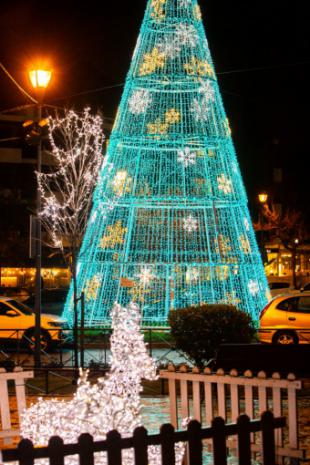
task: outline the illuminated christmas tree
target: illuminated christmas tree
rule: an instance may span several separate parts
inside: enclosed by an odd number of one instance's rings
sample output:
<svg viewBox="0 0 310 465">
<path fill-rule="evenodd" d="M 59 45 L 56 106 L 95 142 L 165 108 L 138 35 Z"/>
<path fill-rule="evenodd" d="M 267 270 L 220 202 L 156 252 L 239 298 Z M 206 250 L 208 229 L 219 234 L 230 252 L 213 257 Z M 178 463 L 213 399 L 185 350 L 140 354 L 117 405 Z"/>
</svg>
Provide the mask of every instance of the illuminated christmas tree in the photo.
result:
<svg viewBox="0 0 310 465">
<path fill-rule="evenodd" d="M 86 325 L 108 324 L 110 310 L 115 300 L 125 305 L 130 301 L 136 302 L 142 307 L 144 324 L 165 325 L 169 311 L 192 304 L 224 302 L 234 304 L 257 319 L 259 313 L 269 298 L 269 291 L 247 206 L 247 199 L 233 144 L 228 120 L 225 113 L 202 21 L 200 9 L 196 0 L 149 0 L 107 151 L 106 157 L 95 193 L 93 207 L 81 250 L 78 266 L 78 289 L 85 292 L 86 312 Z M 70 291 L 64 313 L 68 320 L 72 320 L 72 291 Z"/>
</svg>

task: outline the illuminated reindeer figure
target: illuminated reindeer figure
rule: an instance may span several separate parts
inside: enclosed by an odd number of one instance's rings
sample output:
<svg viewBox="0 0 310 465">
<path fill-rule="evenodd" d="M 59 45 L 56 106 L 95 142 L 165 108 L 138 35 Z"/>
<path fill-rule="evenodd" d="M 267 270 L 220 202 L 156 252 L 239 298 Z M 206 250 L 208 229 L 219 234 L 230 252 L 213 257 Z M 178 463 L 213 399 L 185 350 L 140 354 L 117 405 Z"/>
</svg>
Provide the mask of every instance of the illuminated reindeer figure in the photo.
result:
<svg viewBox="0 0 310 465">
<path fill-rule="evenodd" d="M 50 437 L 54 435 L 60 435 L 66 443 L 72 443 L 77 441 L 80 434 L 89 433 L 97 440 L 104 439 L 109 431 L 115 429 L 123 436 L 131 436 L 135 428 L 142 425 L 140 415 L 141 405 L 140 394 L 142 390 L 142 378 L 153 380 L 157 379 L 155 361 L 149 356 L 140 329 L 141 314 L 137 305 L 132 303 L 125 309 L 116 303 L 112 311 L 112 323 L 113 333 L 111 337 L 111 369 L 105 377 L 101 378 L 93 385 L 89 384 L 87 371 L 81 373 L 78 383 L 78 387 L 73 399 L 69 401 L 47 400 L 40 398 L 38 402 L 25 411 L 21 427 L 22 436 L 31 439 L 36 446 L 46 445 Z M 149 446 L 149 465 L 156 465 L 161 463 L 159 447 Z M 130 465 L 134 463 L 133 452 L 127 449 L 123 454 L 123 465 Z M 102 453 L 96 455 L 95 461 L 96 465 L 103 465 L 107 463 L 106 455 Z M 182 444 L 176 444 L 176 457 L 182 459 L 184 448 Z M 66 458 L 66 464 L 75 465 L 79 462 L 77 457 Z"/>
</svg>

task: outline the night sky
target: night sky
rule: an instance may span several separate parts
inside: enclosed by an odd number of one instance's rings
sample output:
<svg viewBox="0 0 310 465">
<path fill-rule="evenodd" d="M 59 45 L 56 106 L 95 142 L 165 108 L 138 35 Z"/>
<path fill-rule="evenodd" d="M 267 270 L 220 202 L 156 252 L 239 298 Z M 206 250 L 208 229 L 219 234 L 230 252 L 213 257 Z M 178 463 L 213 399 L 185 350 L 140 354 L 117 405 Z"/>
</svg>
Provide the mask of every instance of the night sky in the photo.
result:
<svg viewBox="0 0 310 465">
<path fill-rule="evenodd" d="M 310 119 L 308 115 L 307 95 L 310 79 L 310 51 L 309 30 L 310 18 L 297 2 L 272 0 L 248 1 L 200 0 L 207 35 L 227 114 L 230 120 L 235 144 L 251 206 L 255 208 L 255 196 L 260 189 L 271 190 L 273 168 L 283 168 L 281 202 L 305 211 L 308 207 L 308 194 L 309 172 L 306 167 L 309 156 L 308 138 Z M 34 0 L 0 0 L 0 60 L 23 86 L 30 90 L 25 73 L 26 65 L 37 56 L 49 56 L 55 70 L 55 74 L 46 102 L 56 105 L 80 108 L 89 103 L 94 109 L 101 109 L 105 116 L 113 118 L 122 93 L 122 86 L 90 93 L 85 92 L 123 83 L 125 79 L 145 9 L 146 0 L 109 0 L 80 2 L 54 0 L 50 2 L 41 2 Z M 0 70 L 0 111 L 28 102 Z"/>
</svg>

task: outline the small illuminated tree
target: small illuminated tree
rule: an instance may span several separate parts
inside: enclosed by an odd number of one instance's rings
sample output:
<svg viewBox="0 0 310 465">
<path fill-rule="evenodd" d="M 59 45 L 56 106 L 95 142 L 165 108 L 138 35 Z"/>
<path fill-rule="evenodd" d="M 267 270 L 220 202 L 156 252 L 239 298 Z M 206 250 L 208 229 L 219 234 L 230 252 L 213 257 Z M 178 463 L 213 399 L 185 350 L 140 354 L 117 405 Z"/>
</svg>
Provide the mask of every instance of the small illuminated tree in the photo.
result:
<svg viewBox="0 0 310 465">
<path fill-rule="evenodd" d="M 49 118 L 48 131 L 48 136 L 51 148 L 50 154 L 52 158 L 52 167 L 49 173 L 36 173 L 38 185 L 41 195 L 41 206 L 40 216 L 43 226 L 48 234 L 52 247 L 61 249 L 65 258 L 69 265 L 72 274 L 75 329 L 75 337 L 77 330 L 77 287 L 76 282 L 77 268 L 76 264 L 79 249 L 85 230 L 92 201 L 92 195 L 103 160 L 102 154 L 104 138 L 102 123 L 102 118 L 98 115 L 93 116 L 87 107 L 80 116 L 72 110 L 66 111 L 64 117 L 55 116 Z"/>
</svg>

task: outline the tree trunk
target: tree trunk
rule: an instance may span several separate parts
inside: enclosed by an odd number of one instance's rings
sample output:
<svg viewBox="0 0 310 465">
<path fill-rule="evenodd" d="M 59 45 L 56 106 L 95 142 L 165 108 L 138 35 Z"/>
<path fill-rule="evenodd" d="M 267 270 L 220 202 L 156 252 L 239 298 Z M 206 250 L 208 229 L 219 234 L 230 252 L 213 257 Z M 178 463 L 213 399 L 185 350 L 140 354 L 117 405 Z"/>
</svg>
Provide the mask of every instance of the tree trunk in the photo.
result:
<svg viewBox="0 0 310 465">
<path fill-rule="evenodd" d="M 292 247 L 291 251 L 292 253 L 291 261 L 292 269 L 293 286 L 295 290 L 297 288 L 297 284 L 296 267 L 296 247 Z"/>
</svg>

